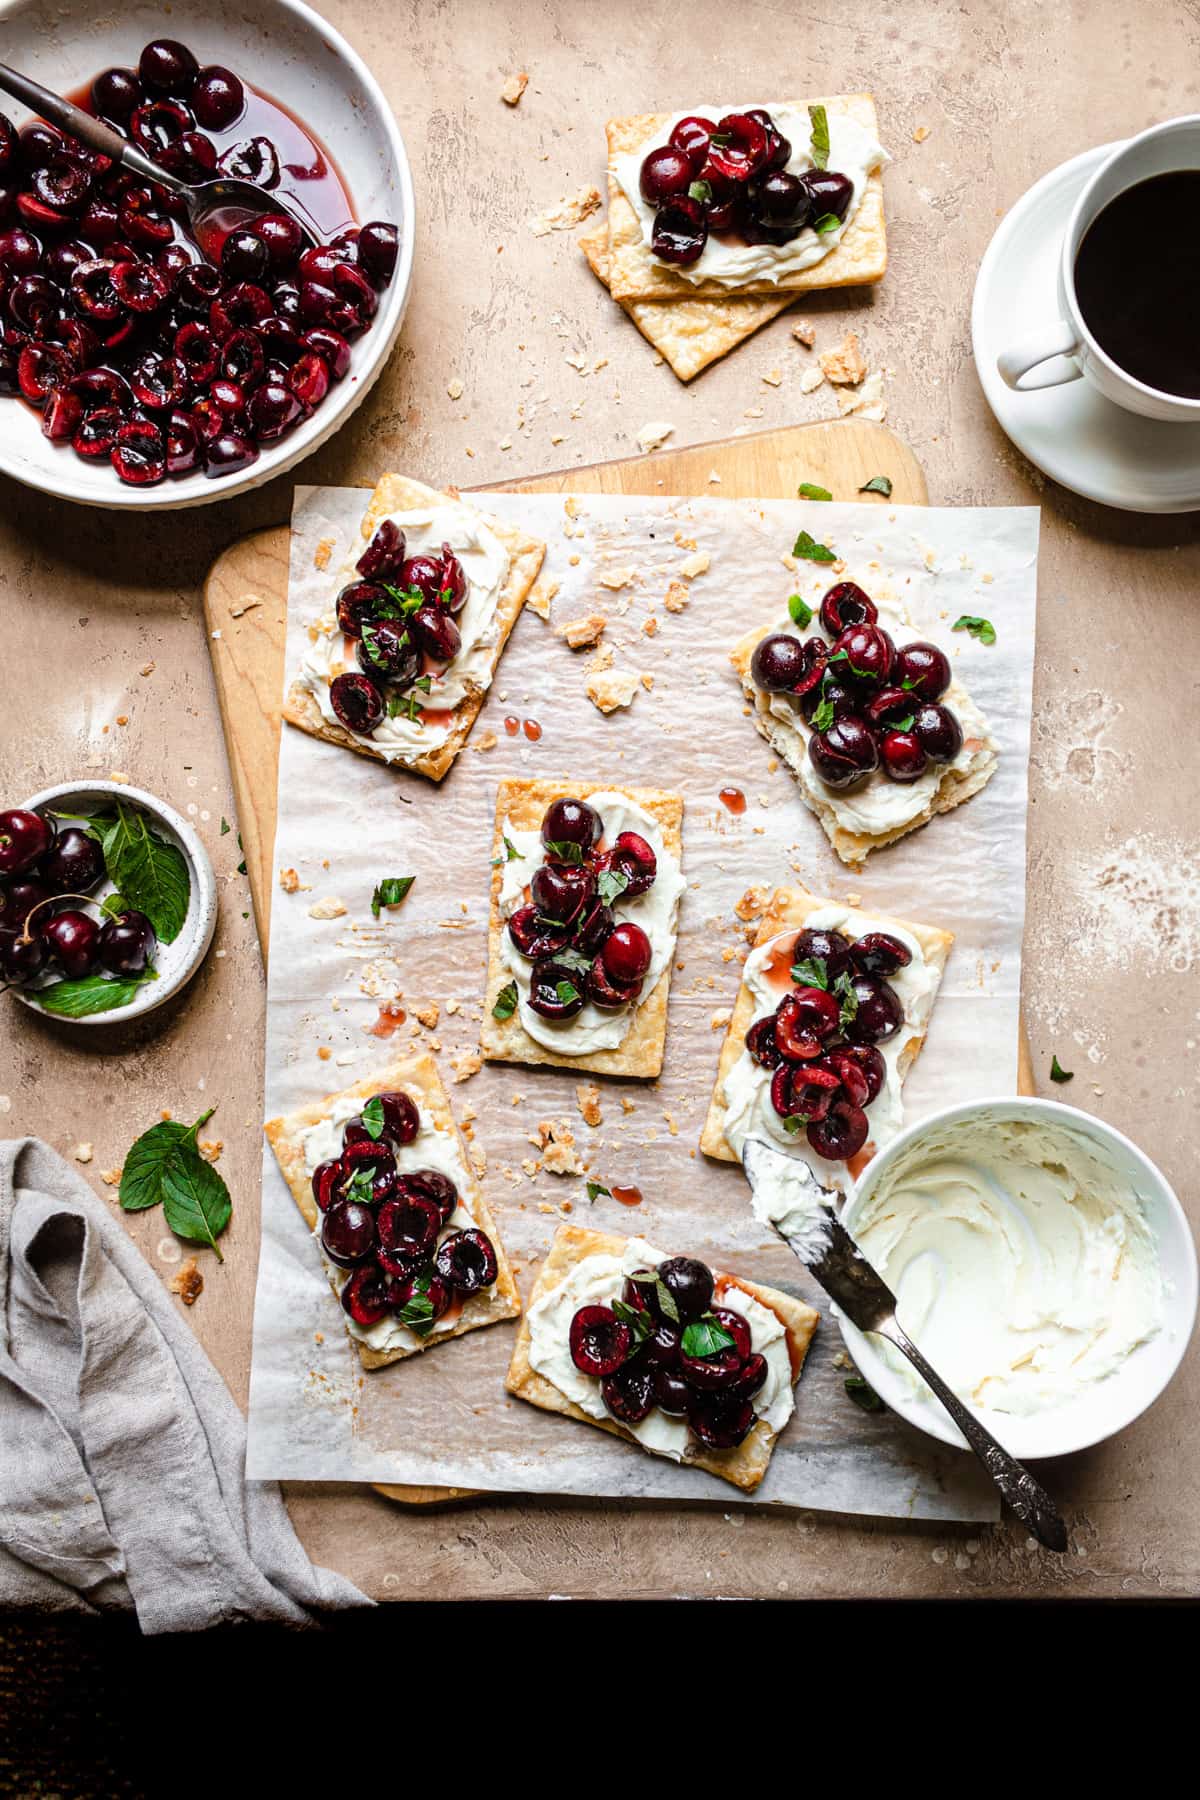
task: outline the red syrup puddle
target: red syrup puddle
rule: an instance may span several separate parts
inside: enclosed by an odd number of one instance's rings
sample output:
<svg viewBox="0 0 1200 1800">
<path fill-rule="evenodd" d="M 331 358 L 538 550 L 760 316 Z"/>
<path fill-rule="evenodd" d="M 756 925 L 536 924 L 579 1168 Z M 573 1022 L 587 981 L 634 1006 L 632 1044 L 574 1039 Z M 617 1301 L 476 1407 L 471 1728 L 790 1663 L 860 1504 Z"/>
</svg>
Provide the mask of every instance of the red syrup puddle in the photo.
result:
<svg viewBox="0 0 1200 1800">
<path fill-rule="evenodd" d="M 770 951 L 763 969 L 763 975 L 767 984 L 778 989 L 790 991 L 795 986 L 791 974 L 794 951 L 794 937 L 784 936 Z"/>
<path fill-rule="evenodd" d="M 736 816 L 744 814 L 747 802 L 745 793 L 737 787 L 722 787 L 717 797 L 730 813 Z"/>
<path fill-rule="evenodd" d="M 527 739 L 535 742 L 542 737 L 542 728 L 539 722 L 533 719 L 525 719 L 523 726 L 524 733 Z"/>
<path fill-rule="evenodd" d="M 643 1203 L 643 1193 L 637 1186 L 626 1186 L 614 1185 L 611 1190 L 612 1195 L 620 1204 L 630 1207 L 638 1206 Z"/>
<path fill-rule="evenodd" d="M 876 1153 L 876 1146 L 869 1140 L 860 1150 L 847 1160 L 847 1168 L 852 1178 L 857 1179 L 867 1165 Z"/>
<path fill-rule="evenodd" d="M 520 719 L 514 716 L 507 716 L 504 721 L 505 732 L 510 736 L 515 736 L 519 734 L 520 728 Z"/>
<path fill-rule="evenodd" d="M 403 1009 L 386 1005 L 379 1008 L 376 1022 L 367 1028 L 369 1034 L 382 1039 L 390 1038 L 406 1022 L 407 1014 Z"/>
</svg>

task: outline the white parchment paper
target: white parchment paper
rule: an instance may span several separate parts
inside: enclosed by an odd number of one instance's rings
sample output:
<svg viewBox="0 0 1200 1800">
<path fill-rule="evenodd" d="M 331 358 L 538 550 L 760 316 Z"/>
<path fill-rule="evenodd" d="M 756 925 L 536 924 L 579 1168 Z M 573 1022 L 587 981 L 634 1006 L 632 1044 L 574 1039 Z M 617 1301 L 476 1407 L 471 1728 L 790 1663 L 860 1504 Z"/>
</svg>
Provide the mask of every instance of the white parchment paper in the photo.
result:
<svg viewBox="0 0 1200 1800">
<path fill-rule="evenodd" d="M 525 1294 L 560 1220 L 645 1236 L 654 1244 L 804 1294 L 823 1314 L 788 1426 L 754 1502 L 912 1517 L 995 1518 L 995 1495 L 970 1456 L 938 1446 L 888 1414 L 865 1415 L 847 1398 L 841 1341 L 824 1297 L 785 1247 L 764 1241 L 738 1168 L 706 1162 L 696 1147 L 749 934 L 733 909 L 749 887 L 801 877 L 812 891 L 932 922 L 957 934 L 924 1051 L 904 1091 L 908 1118 L 983 1093 L 1015 1090 L 1038 523 L 1037 510 L 938 510 L 869 505 L 487 494 L 481 504 L 547 538 L 543 582 L 558 584 L 550 623 L 525 608 L 467 749 L 440 787 L 284 728 L 275 869 L 295 868 L 305 888 L 273 894 L 266 1087 L 268 1118 L 362 1078 L 414 1043 L 431 1043 L 450 1085 L 456 1058 L 476 1045 L 485 978 L 491 832 L 497 780 L 516 774 L 676 787 L 685 795 L 683 903 L 664 1072 L 657 1083 L 601 1081 L 603 1123 L 590 1130 L 579 1116 L 571 1072 L 492 1064 L 448 1091 L 487 1160 L 483 1184 Z M 513 1401 L 502 1389 L 515 1326 L 490 1327 L 369 1376 L 361 1372 L 305 1224 L 266 1150 L 247 1471 L 255 1477 L 433 1483 L 497 1489 L 730 1502 L 734 1490 L 581 1425 Z M 792 590 L 814 603 L 840 570 L 785 560 L 801 526 L 832 547 L 868 592 L 897 595 L 922 633 L 943 643 L 1001 745 L 1000 769 L 983 794 L 873 857 L 860 875 L 843 867 L 749 719 L 727 650 L 752 625 L 781 616 Z M 298 489 L 293 524 L 287 669 L 293 672 L 366 503 L 362 490 Z M 630 707 L 604 718 L 583 694 L 593 652 L 572 653 L 552 627 L 588 612 L 606 613 L 614 666 L 647 677 Z M 636 1211 L 603 1196 L 589 1205 L 583 1179 L 534 1171 L 538 1122 L 568 1119 L 581 1161 L 600 1182 L 642 1189 Z M 405 905 L 375 923 L 368 901 L 382 875 L 417 875 Z M 994 621 L 994 647 L 948 629 L 963 612 Z M 408 1014 L 392 1038 L 370 1035 L 389 1000 Z M 717 797 L 729 785 L 746 792 L 746 812 L 734 817 Z M 505 718 L 538 721 L 541 738 L 506 732 Z M 314 920 L 309 908 L 333 896 L 346 914 Z M 439 1025 L 422 1030 L 415 1010 L 437 1000 Z M 674 580 L 687 591 L 682 611 L 663 605 Z"/>
</svg>

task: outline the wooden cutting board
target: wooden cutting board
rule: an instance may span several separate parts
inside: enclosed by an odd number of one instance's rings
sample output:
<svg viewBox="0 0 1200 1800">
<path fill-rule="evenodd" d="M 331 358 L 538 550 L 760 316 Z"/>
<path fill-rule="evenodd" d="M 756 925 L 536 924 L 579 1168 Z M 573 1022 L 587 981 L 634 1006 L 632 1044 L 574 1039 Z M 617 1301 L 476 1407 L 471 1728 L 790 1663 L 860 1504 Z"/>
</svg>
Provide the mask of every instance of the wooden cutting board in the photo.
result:
<svg viewBox="0 0 1200 1800">
<path fill-rule="evenodd" d="M 268 946 L 286 624 L 289 528 L 280 526 L 251 535 L 228 548 L 211 568 L 203 592 L 208 634 L 257 928 L 265 960 Z M 793 498 L 804 481 L 826 488 L 836 501 L 862 499 L 878 504 L 928 504 L 924 474 L 911 450 L 883 425 L 851 420 L 801 425 L 496 484 L 507 492 Z M 470 1490 L 389 1485 L 378 1491 L 411 1505 L 470 1497 Z M 1035 1091 L 1024 1030 L 1019 1049 L 1019 1092 Z M 890 501 L 859 494 L 864 483 L 881 474 L 892 482 Z"/>
</svg>

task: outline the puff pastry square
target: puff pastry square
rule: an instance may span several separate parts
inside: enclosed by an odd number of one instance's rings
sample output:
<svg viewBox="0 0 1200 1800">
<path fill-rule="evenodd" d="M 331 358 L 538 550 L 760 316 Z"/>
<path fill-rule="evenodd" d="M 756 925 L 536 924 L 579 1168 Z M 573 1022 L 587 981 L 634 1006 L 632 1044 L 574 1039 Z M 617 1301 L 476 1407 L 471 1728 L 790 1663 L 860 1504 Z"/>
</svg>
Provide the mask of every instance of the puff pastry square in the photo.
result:
<svg viewBox="0 0 1200 1800">
<path fill-rule="evenodd" d="M 404 1090 L 431 1116 L 437 1129 L 454 1134 L 468 1179 L 459 1197 L 481 1230 L 491 1239 L 497 1256 L 498 1276 L 492 1288 L 467 1299 L 454 1326 L 434 1333 L 414 1347 L 377 1350 L 350 1334 L 364 1368 L 371 1371 L 437 1346 L 467 1332 L 520 1314 L 520 1297 L 502 1242 L 457 1126 L 434 1059 L 426 1052 L 399 1060 L 384 1071 L 267 1123 L 263 1129 L 294 1199 L 311 1230 L 316 1230 L 319 1215 L 304 1158 L 303 1133 L 326 1117 L 340 1100 L 351 1098 L 364 1103 L 378 1092 Z M 331 1287 L 337 1296 L 337 1280 L 330 1274 Z"/>
<path fill-rule="evenodd" d="M 508 552 L 509 565 L 497 607 L 498 632 L 492 653 L 489 681 L 493 677 L 510 633 L 540 569 L 545 552 L 544 542 L 484 512 L 483 519 Z M 469 506 L 471 502 L 454 491 L 445 494 L 397 473 L 384 473 L 372 494 L 361 522 L 361 539 L 368 542 L 382 518 L 442 500 L 453 500 Z M 296 679 L 288 685 L 281 714 L 288 722 L 314 736 L 388 764 L 389 759 L 365 741 L 324 718 L 315 696 Z M 448 737 L 415 760 L 392 764 L 439 782 L 453 764 L 464 745 L 486 696 L 486 687 L 467 693 L 454 709 Z M 354 566 L 362 548 L 352 548 L 330 593 L 330 605 L 341 587 L 358 578 Z"/>
<path fill-rule="evenodd" d="M 721 300 L 694 300 L 686 297 L 670 300 L 620 302 L 624 311 L 681 380 L 687 381 L 732 350 L 794 303 L 794 295 L 777 298 L 728 294 Z M 606 220 L 577 240 L 596 278 L 608 289 L 610 264 L 608 224 Z"/>
<path fill-rule="evenodd" d="M 678 861 L 682 851 L 682 796 L 665 790 L 621 786 L 617 784 L 515 779 L 502 782 L 498 789 L 493 843 L 488 972 L 481 1045 L 485 1060 L 550 1065 L 582 1071 L 642 1078 L 656 1077 L 661 1071 L 665 1045 L 671 964 L 670 960 L 653 990 L 639 1002 L 626 1036 L 618 1047 L 576 1056 L 561 1055 L 542 1047 L 525 1032 L 517 1010 L 508 1020 L 495 1020 L 492 1010 L 498 994 L 511 977 L 500 957 L 504 922 L 499 908 L 504 860 L 503 825 L 507 817 L 517 830 L 537 830 L 550 802 L 568 795 L 583 799 L 596 792 L 620 792 L 653 816 L 661 827 L 664 845 Z"/>
<path fill-rule="evenodd" d="M 700 1140 L 700 1148 L 708 1157 L 733 1163 L 739 1160 L 724 1134 L 726 1107 L 723 1095 L 725 1079 L 742 1053 L 746 1032 L 754 1017 L 755 1003 L 747 982 L 743 977 L 721 1052 L 712 1100 Z M 803 888 L 780 888 L 774 893 L 760 923 L 754 944 L 755 950 L 783 932 L 802 929 L 811 915 L 838 903 L 814 896 Z M 871 929 L 899 928 L 917 940 L 937 982 L 930 1003 L 932 1009 L 953 941 L 953 934 L 931 926 L 872 912 L 868 914 L 849 909 L 852 918 L 871 919 Z M 897 1070 L 902 1082 L 919 1054 L 925 1040 L 925 1034 L 912 1038 L 898 1059 Z"/>
<path fill-rule="evenodd" d="M 507 1391 L 544 1410 L 566 1416 L 620 1437 L 649 1454 L 662 1454 L 642 1446 L 634 1434 L 616 1420 L 592 1418 L 531 1366 L 529 1359 L 530 1332 L 527 1315 L 522 1321 L 506 1380 Z M 760 1418 L 741 1445 L 727 1452 L 709 1451 L 692 1439 L 684 1465 L 702 1469 L 748 1492 L 759 1486 L 767 1470 L 777 1436 Z M 576 1265 L 594 1253 L 622 1254 L 627 1240 L 619 1236 L 563 1225 L 557 1232 L 529 1296 L 526 1309 L 562 1283 Z M 808 1304 L 778 1290 L 738 1278 L 738 1286 L 776 1314 L 786 1328 L 795 1381 L 799 1379 L 803 1364 L 820 1316 Z"/>
<path fill-rule="evenodd" d="M 875 833 L 854 832 L 839 822 L 834 796 L 812 795 L 799 780 L 796 788 L 802 801 L 815 814 L 839 859 L 852 867 L 860 867 L 873 850 L 888 846 L 927 823 L 934 815 L 948 812 L 980 791 L 990 780 L 999 762 L 996 741 L 986 735 L 965 740 L 971 758 L 962 770 L 946 765 L 927 806 L 913 817 L 886 831 Z M 802 734 L 789 730 L 770 712 L 770 696 L 757 688 L 750 673 L 753 654 L 760 640 L 778 627 L 767 625 L 747 633 L 735 645 L 729 655 L 751 707 L 756 730 L 795 773 L 794 758 L 808 753 Z M 969 696 L 955 676 L 943 698 L 948 708 L 961 711 Z"/>
<path fill-rule="evenodd" d="M 637 300 L 726 300 L 735 295 L 779 295 L 878 282 L 885 273 L 887 262 L 882 180 L 878 170 L 868 177 L 858 211 L 836 247 L 815 266 L 784 276 L 776 283 L 757 281 L 731 290 L 714 281 L 690 282 L 655 260 L 643 239 L 641 221 L 613 172 L 616 157 L 639 150 L 659 136 L 672 114 L 631 115 L 608 121 L 609 185 L 610 285 L 612 297 L 622 303 Z M 877 117 L 871 94 L 827 96 L 811 103 L 824 105 L 829 114 L 849 115 L 877 137 Z"/>
</svg>

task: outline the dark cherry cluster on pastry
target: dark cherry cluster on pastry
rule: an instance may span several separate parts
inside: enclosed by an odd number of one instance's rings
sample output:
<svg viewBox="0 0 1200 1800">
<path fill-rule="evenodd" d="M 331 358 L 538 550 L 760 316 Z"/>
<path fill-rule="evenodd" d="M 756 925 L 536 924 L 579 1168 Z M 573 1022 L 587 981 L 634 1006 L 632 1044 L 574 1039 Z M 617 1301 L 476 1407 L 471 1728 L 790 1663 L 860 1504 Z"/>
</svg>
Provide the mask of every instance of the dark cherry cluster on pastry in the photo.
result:
<svg viewBox="0 0 1200 1800">
<path fill-rule="evenodd" d="M 852 787 L 879 769 L 896 782 L 916 781 L 930 765 L 952 762 L 963 745 L 963 731 L 955 712 L 939 702 L 952 681 L 949 661 L 943 651 L 932 643 L 917 640 L 898 647 L 879 623 L 875 602 L 854 582 L 839 582 L 829 589 L 820 605 L 819 621 L 830 642 L 817 635 L 802 639 L 785 632 L 769 634 L 755 648 L 750 671 L 757 686 L 766 693 L 786 695 L 813 730 L 808 742 L 808 758 L 824 784 L 837 790 Z"/>
<path fill-rule="evenodd" d="M 0 974 L 6 982 L 22 986 L 54 971 L 68 980 L 81 980 L 100 971 L 119 978 L 141 975 L 151 962 L 158 944 L 154 928 L 144 914 L 131 908 L 105 914 L 90 897 L 108 873 L 100 843 L 82 827 L 71 823 L 58 828 L 54 819 L 31 809 L 17 808 L 0 811 Z M 96 908 L 99 918 L 68 904 L 71 900 Z"/>
<path fill-rule="evenodd" d="M 330 684 L 330 700 L 338 720 L 350 731 L 369 735 L 390 713 L 418 717 L 422 690 L 428 695 L 430 668 L 444 669 L 460 650 L 461 634 L 455 619 L 468 602 L 469 582 L 462 564 L 445 543 L 439 553 L 407 556 L 405 533 L 392 520 L 383 519 L 355 567 L 360 579 L 342 588 L 335 605 L 338 627 L 357 643 L 358 672 L 340 674 Z"/>
<path fill-rule="evenodd" d="M 870 1129 L 865 1110 L 885 1085 L 886 1063 L 877 1046 L 893 1038 L 904 1023 L 904 1005 L 887 978 L 911 963 L 913 953 L 893 935 L 875 931 L 855 940 L 837 931 L 803 929 L 796 935 L 791 952 L 792 990 L 784 995 L 773 1014 L 754 1021 L 747 1032 L 744 1046 L 754 1061 L 771 1073 L 770 1104 L 791 1133 L 804 1132 L 812 1149 L 831 1162 L 851 1158 L 865 1146 Z"/>
<path fill-rule="evenodd" d="M 640 190 L 644 201 L 656 208 L 652 236 L 652 252 L 663 262 L 687 266 L 699 259 L 711 232 L 752 244 L 784 245 L 810 224 L 817 230 L 831 230 L 843 221 L 854 191 L 847 175 L 815 167 L 797 175 L 787 170 L 793 148 L 762 108 L 713 120 L 694 114 L 683 119 L 673 128 L 668 144 L 649 152 L 640 166 Z"/>
<path fill-rule="evenodd" d="M 291 216 L 272 212 L 199 245 L 188 235 L 183 203 L 46 123 L 33 121 L 19 132 L 0 114 L 0 393 L 17 394 L 42 411 L 42 433 L 89 461 L 109 461 L 122 481 L 139 487 L 200 470 L 213 478 L 236 473 L 317 408 L 350 367 L 351 342 L 368 329 L 394 270 L 399 240 L 395 225 L 381 221 L 344 229 L 330 243 L 308 246 Z M 217 65 L 201 66 L 186 45 L 162 38 L 144 47 L 137 68 L 109 68 L 90 87 L 90 108 L 168 171 L 193 184 L 227 174 L 273 191 L 285 174 L 276 145 L 264 135 L 232 140 L 222 151 L 212 135 L 230 137 L 246 109 L 248 89 L 234 72 Z M 313 142 L 311 169 L 288 162 L 289 179 L 328 177 L 328 163 Z"/>
<path fill-rule="evenodd" d="M 626 1277 L 621 1298 L 610 1305 L 592 1304 L 577 1309 L 570 1324 L 569 1347 L 574 1366 L 600 1381 L 603 1401 L 612 1417 L 625 1425 L 639 1424 L 656 1407 L 668 1416 L 686 1418 L 690 1431 L 707 1449 L 735 1449 L 755 1425 L 754 1397 L 762 1388 L 769 1372 L 764 1356 L 752 1351 L 750 1324 L 743 1313 L 713 1303 L 715 1287 L 712 1271 L 696 1258 L 675 1257 Z"/>
<path fill-rule="evenodd" d="M 622 901 L 646 893 L 656 880 L 657 860 L 653 848 L 638 832 L 621 832 L 611 847 L 600 849 L 604 823 L 595 808 L 576 798 L 562 798 L 548 806 L 540 828 L 545 860 L 532 877 L 529 902 L 512 913 L 506 928 L 517 951 L 532 964 L 529 1004 L 542 1017 L 563 1022 L 577 1015 L 588 1000 L 604 1010 L 619 1010 L 639 1000 L 653 953 L 649 935 L 633 920 L 618 921 L 614 909 Z"/>
<path fill-rule="evenodd" d="M 329 1260 L 352 1273 L 340 1292 L 343 1308 L 358 1325 L 370 1328 L 391 1313 L 419 1336 L 427 1335 L 456 1299 L 462 1301 L 492 1285 L 498 1274 L 495 1248 L 487 1234 L 473 1227 L 442 1234 L 458 1203 L 455 1182 L 439 1171 L 427 1169 L 401 1174 L 397 1168 L 395 1151 L 413 1142 L 419 1130 L 419 1108 L 405 1091 L 380 1093 L 343 1126 L 341 1155 L 319 1165 L 312 1174 L 312 1192 L 322 1214 L 321 1243 Z"/>
</svg>

